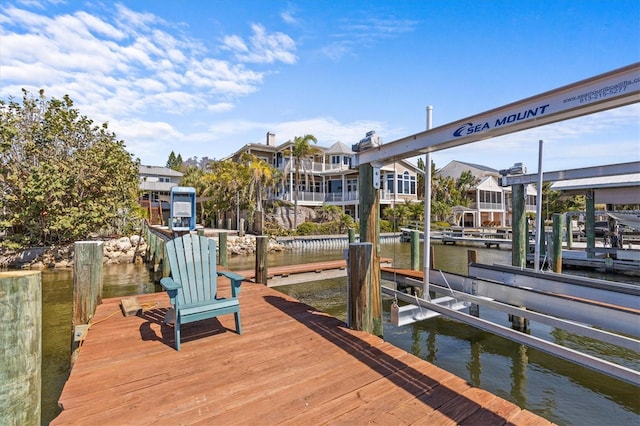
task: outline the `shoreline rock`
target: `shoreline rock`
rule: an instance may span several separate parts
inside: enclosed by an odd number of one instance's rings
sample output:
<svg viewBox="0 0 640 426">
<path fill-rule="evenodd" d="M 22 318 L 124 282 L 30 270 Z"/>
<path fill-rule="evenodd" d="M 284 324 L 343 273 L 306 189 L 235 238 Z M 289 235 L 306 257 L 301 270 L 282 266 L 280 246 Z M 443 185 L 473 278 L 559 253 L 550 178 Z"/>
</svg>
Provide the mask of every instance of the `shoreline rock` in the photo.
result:
<svg viewBox="0 0 640 426">
<path fill-rule="evenodd" d="M 73 267 L 74 243 L 63 246 L 31 247 L 20 251 L 7 251 L 0 254 L 0 269 L 61 269 Z M 148 247 L 144 239 L 137 235 L 104 240 L 103 255 L 103 265 L 130 263 L 142 264 L 147 255 Z M 251 235 L 240 236 L 228 236 L 227 241 L 227 250 L 230 255 L 250 255 L 255 253 L 255 236 Z M 285 246 L 279 243 L 273 238 L 269 240 L 268 252 L 278 252 L 286 250 Z"/>
</svg>

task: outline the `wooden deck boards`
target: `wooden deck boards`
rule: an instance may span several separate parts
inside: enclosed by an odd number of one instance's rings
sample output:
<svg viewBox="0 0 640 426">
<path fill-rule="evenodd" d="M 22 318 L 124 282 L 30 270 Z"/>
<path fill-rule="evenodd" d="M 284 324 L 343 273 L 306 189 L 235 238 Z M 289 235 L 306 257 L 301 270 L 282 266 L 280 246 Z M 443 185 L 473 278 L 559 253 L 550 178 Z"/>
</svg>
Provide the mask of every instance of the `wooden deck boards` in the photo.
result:
<svg viewBox="0 0 640 426">
<path fill-rule="evenodd" d="M 51 425 L 80 424 L 242 424 L 418 424 L 550 424 L 543 419 L 485 391 L 471 386 L 463 380 L 374 336 L 346 328 L 342 322 L 263 285 L 244 283 L 240 295 L 243 335 L 235 334 L 232 314 L 183 326 L 183 344 L 180 353 L 173 348 L 173 329 L 161 322 L 169 304 L 165 293 L 137 296 L 140 303 L 158 302 L 159 306 L 137 316 L 123 317 L 119 307 L 120 299 L 109 299 L 99 306 L 77 361 L 59 399 L 64 409 Z M 221 281 L 222 291 L 228 291 L 228 283 Z"/>
</svg>

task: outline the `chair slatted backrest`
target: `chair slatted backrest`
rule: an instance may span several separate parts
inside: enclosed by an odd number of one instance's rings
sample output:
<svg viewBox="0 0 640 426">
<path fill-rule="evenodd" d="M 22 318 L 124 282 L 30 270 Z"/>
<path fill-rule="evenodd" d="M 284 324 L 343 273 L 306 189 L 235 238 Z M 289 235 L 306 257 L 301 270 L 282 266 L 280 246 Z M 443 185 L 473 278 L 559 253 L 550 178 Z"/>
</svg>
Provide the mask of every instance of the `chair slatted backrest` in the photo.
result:
<svg viewBox="0 0 640 426">
<path fill-rule="evenodd" d="M 191 304 L 209 301 L 215 299 L 217 292 L 216 253 L 216 244 L 214 240 L 201 236 L 186 234 L 166 242 L 166 250 L 170 265 L 173 280 L 180 283 L 182 287 L 178 292 L 178 304 Z"/>
</svg>

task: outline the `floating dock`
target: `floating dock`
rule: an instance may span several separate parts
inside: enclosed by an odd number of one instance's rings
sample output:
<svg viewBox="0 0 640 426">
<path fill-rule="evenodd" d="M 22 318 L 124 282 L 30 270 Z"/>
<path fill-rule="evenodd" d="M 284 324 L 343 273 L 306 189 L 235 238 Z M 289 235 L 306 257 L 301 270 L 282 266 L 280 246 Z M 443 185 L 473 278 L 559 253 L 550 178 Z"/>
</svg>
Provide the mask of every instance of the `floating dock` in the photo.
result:
<svg viewBox="0 0 640 426">
<path fill-rule="evenodd" d="M 234 333 L 233 316 L 229 315 L 183 326 L 183 344 L 180 352 L 174 351 L 173 330 L 162 321 L 169 305 L 165 292 L 136 296 L 144 309 L 136 315 L 123 317 L 119 299 L 107 299 L 98 307 L 76 362 L 59 400 L 63 410 L 51 425 L 104 424 L 261 424 L 439 424 L 544 425 L 550 422 L 499 397 L 475 387 L 458 377 L 367 333 L 351 330 L 341 321 L 263 285 L 244 282 L 240 296 L 243 335 Z M 220 293 L 230 292 L 228 281 L 220 279 Z"/>
</svg>

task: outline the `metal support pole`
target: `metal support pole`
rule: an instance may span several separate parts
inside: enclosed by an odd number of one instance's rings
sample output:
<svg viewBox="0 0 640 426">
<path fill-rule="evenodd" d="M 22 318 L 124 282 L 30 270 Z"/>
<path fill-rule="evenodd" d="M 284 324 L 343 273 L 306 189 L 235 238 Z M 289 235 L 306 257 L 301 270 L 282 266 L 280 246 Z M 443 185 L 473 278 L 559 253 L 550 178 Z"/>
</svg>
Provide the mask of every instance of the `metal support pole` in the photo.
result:
<svg viewBox="0 0 640 426">
<path fill-rule="evenodd" d="M 431 152 L 425 154 L 425 174 L 424 178 L 425 186 L 424 213 L 424 241 L 423 254 L 424 258 L 423 267 L 423 294 L 425 298 L 429 298 L 429 274 L 431 262 L 430 259 L 430 246 L 431 204 Z M 427 130 L 432 129 L 432 116 L 433 106 L 427 106 L 427 113 L 426 124 Z"/>
<path fill-rule="evenodd" d="M 543 147 L 543 140 L 539 140 L 538 172 L 537 194 L 536 203 L 536 235 L 535 242 L 534 265 L 534 271 L 540 271 L 540 243 L 541 239 L 544 234 L 544 229 L 542 225 L 542 196 L 543 174 L 542 169 Z"/>
</svg>

